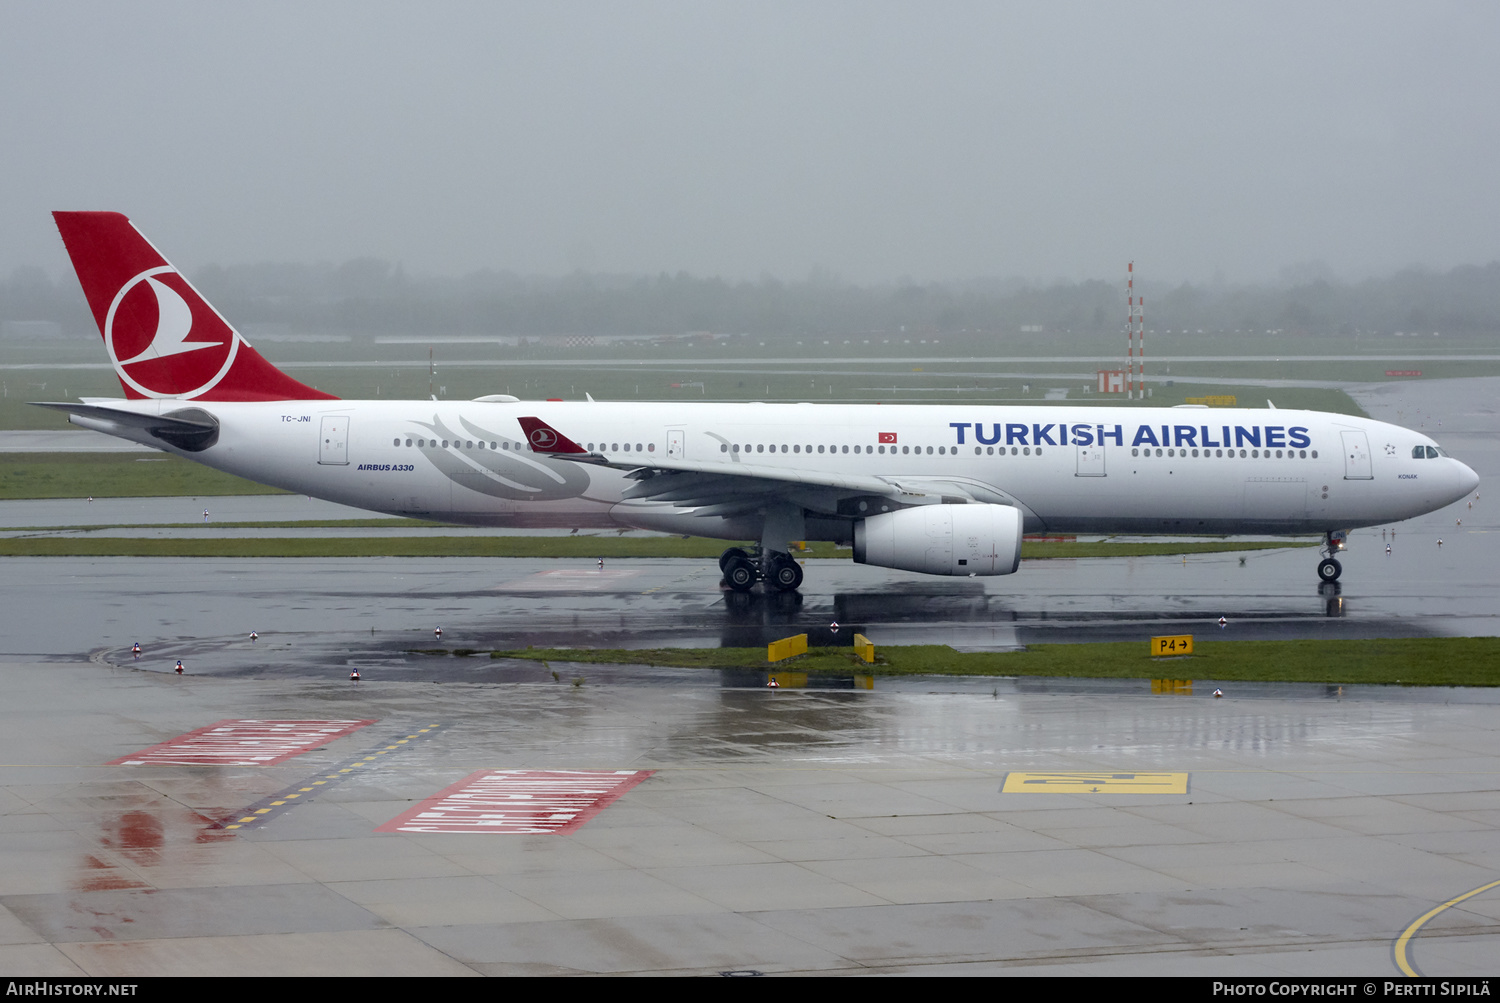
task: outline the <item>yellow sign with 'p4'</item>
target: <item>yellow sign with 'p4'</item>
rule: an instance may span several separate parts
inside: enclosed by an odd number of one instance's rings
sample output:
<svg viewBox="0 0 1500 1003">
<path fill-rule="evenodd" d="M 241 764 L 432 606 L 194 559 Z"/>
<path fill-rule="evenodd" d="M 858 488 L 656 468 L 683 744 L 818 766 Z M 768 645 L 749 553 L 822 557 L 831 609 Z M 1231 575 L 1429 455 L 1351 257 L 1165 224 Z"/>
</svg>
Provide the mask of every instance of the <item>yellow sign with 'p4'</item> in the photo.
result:
<svg viewBox="0 0 1500 1003">
<path fill-rule="evenodd" d="M 1159 657 L 1191 655 L 1193 651 L 1193 635 L 1174 635 L 1172 636 L 1156 636 L 1151 638 L 1151 657 Z"/>
<path fill-rule="evenodd" d="M 1186 794 L 1188 790 L 1188 773 L 1072 772 L 1014 772 L 1007 774 L 1000 793 L 1043 793 L 1174 794 Z"/>
</svg>

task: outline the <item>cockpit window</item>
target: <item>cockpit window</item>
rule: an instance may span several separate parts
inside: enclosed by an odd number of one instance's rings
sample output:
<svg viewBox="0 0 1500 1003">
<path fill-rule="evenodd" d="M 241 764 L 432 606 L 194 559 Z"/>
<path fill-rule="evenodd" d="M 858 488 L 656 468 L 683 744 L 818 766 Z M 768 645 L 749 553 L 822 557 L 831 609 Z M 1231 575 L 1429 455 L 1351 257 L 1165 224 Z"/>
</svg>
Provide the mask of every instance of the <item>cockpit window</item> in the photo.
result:
<svg viewBox="0 0 1500 1003">
<path fill-rule="evenodd" d="M 1425 458 L 1425 447 L 1421 445 L 1413 446 L 1412 457 L 1416 459 L 1421 459 Z"/>
<path fill-rule="evenodd" d="M 1425 447 L 1427 458 L 1438 458 L 1440 454 L 1437 448 L 1429 445 Z"/>
</svg>

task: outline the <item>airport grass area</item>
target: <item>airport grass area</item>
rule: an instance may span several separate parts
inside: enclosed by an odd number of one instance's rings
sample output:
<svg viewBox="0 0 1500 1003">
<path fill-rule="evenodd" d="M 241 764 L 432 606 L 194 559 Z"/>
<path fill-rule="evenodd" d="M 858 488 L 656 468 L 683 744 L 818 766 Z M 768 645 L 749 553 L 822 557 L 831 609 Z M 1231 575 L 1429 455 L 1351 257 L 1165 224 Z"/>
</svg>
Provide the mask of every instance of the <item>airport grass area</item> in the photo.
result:
<svg viewBox="0 0 1500 1003">
<path fill-rule="evenodd" d="M 99 497 L 215 496 L 279 494 L 287 493 L 165 453 L 113 452 L 62 452 L 54 453 L 0 453 L 0 500 Z"/>
<path fill-rule="evenodd" d="M 759 401 L 796 403 L 1161 407 L 1181 404 L 1196 396 L 1233 396 L 1240 407 L 1265 408 L 1269 398 L 1278 407 L 1360 415 L 1364 411 L 1342 390 L 1326 387 L 1292 386 L 1269 388 L 1237 379 L 1270 379 L 1380 382 L 1387 368 L 1409 365 L 1371 359 L 1340 363 L 1296 359 L 1179 363 L 1176 374 L 1150 373 L 1151 398 L 1143 401 L 1094 392 L 1093 370 L 1104 363 L 1094 359 L 1058 360 L 942 358 L 897 362 L 871 358 L 857 360 L 784 357 L 765 359 L 658 358 L 654 348 L 650 358 L 568 360 L 468 360 L 445 366 L 434 381 L 423 359 L 382 365 L 287 364 L 289 374 L 341 399 L 426 400 L 433 394 L 444 400 L 463 400 L 504 392 L 528 400 L 580 400 L 691 403 Z M 28 405 L 26 400 L 74 400 L 81 396 L 119 397 L 120 387 L 110 369 L 44 369 L 26 370 L 27 383 L 0 396 L 0 429 L 69 429 L 67 415 Z M 1475 375 L 1475 363 L 1422 363 L 1458 375 Z M 774 346 L 791 356 L 788 346 Z"/>
<path fill-rule="evenodd" d="M 868 665 L 846 648 L 813 648 L 808 655 L 772 664 L 764 648 L 674 649 L 578 649 L 532 648 L 491 652 L 491 658 L 566 663 L 594 663 L 851 675 L 926 676 L 1058 677 L 1320 683 L 1332 685 L 1500 686 L 1500 637 L 1254 641 L 1197 640 L 1193 656 L 1158 659 L 1149 657 L 1148 637 L 1138 641 L 1071 644 L 1037 644 L 1015 652 L 960 652 L 942 645 L 876 646 L 876 664 Z"/>
<path fill-rule="evenodd" d="M 247 537 L 184 536 L 180 538 L 50 535 L 0 537 L 0 557 L 138 557 L 285 558 L 447 557 L 580 559 L 590 561 L 601 558 L 684 558 L 713 561 L 732 543 L 708 538 L 591 536 L 557 536 Z M 1165 540 L 1158 542 L 1025 542 L 1022 551 L 1022 560 L 1171 556 L 1317 546 L 1316 541 Z M 811 543 L 799 556 L 809 559 L 849 559 L 852 551 L 824 542 Z M 216 526 L 193 526 L 212 531 Z"/>
</svg>

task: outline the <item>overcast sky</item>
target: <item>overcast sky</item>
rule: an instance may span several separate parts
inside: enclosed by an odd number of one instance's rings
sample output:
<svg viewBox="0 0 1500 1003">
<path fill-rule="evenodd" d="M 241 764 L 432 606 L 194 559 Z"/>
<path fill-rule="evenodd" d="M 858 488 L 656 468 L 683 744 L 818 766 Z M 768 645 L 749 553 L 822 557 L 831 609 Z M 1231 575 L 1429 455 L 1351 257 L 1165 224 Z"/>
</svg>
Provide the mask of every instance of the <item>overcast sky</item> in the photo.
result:
<svg viewBox="0 0 1500 1003">
<path fill-rule="evenodd" d="M 1005 276 L 1120 279 L 1127 259 L 1157 281 L 1274 279 L 1284 267 L 1319 260 L 1350 280 L 1418 264 L 1437 269 L 1500 259 L 1500 4 L 1486 3 L 782 3 L 269 3 L 0 3 L 0 274 L 25 263 L 68 273 L 50 209 L 122 210 L 179 266 L 382 257 L 424 274 L 457 275 L 485 267 L 542 275 L 584 270 L 801 278 L 817 267 L 857 282 Z"/>
</svg>

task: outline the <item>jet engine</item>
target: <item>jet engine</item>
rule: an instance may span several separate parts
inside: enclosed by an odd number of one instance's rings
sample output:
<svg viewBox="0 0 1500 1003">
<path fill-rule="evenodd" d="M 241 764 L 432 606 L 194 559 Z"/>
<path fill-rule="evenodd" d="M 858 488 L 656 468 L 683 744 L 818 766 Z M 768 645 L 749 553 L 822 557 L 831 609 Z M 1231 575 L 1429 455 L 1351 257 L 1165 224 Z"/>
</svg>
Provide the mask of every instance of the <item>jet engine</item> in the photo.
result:
<svg viewBox="0 0 1500 1003">
<path fill-rule="evenodd" d="M 855 523 L 854 562 L 935 575 L 965 576 L 976 575 L 990 576 L 1011 574 L 1017 570 L 1020 559 L 1023 517 L 1016 507 L 993 504 L 939 504 L 914 507 L 868 517 Z"/>
</svg>

